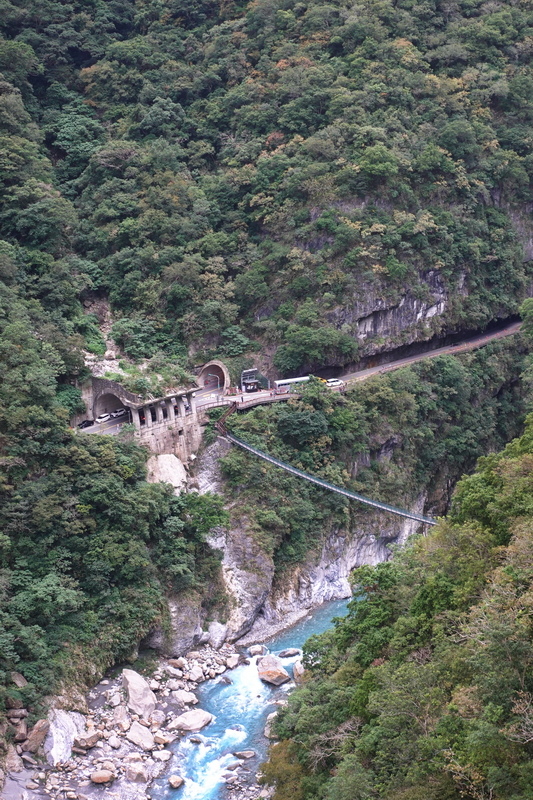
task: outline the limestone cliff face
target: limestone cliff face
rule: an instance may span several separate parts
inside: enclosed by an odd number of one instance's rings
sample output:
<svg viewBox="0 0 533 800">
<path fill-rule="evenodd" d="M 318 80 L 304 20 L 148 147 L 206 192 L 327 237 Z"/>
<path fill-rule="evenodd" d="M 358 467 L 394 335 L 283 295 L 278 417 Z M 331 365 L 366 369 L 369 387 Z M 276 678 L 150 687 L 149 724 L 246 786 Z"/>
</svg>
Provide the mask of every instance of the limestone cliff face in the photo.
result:
<svg viewBox="0 0 533 800">
<path fill-rule="evenodd" d="M 355 513 L 348 529 L 336 525 L 324 531 L 322 539 L 302 563 L 289 566 L 281 572 L 276 572 L 272 558 L 261 547 L 246 526 L 246 520 L 227 529 L 217 528 L 210 533 L 209 545 L 222 552 L 222 575 L 229 602 L 229 611 L 223 618 L 207 619 L 200 594 L 190 593 L 168 598 L 168 625 L 154 632 L 142 643 L 167 655 L 178 656 L 202 643 L 220 646 L 224 640 L 246 644 L 267 638 L 306 615 L 311 609 L 326 601 L 350 597 L 349 575 L 355 567 L 366 564 L 376 564 L 391 558 L 391 545 L 401 545 L 419 528 L 416 522 L 366 509 Z M 202 492 L 222 491 L 220 459 L 228 450 L 229 444 L 220 438 L 200 454 L 188 488 Z M 385 443 L 376 458 L 389 458 L 395 443 L 391 440 Z M 422 513 L 428 497 L 423 493 L 410 506 Z"/>
<path fill-rule="evenodd" d="M 229 530 L 218 529 L 211 534 L 210 545 L 223 552 L 222 570 L 226 590 L 230 598 L 230 617 L 225 622 L 227 640 L 245 643 L 269 636 L 305 615 L 310 609 L 328 600 L 344 598 L 350 596 L 349 575 L 354 567 L 364 564 L 376 564 L 389 558 L 391 554 L 390 545 L 404 543 L 417 527 L 415 522 L 391 516 L 387 518 L 366 512 L 360 515 L 360 525 L 351 530 L 335 528 L 325 532 L 323 540 L 315 552 L 309 554 L 305 562 L 285 570 L 280 575 L 276 575 L 272 558 L 261 549 L 250 533 L 240 526 L 234 526 Z M 200 490 L 206 491 L 221 488 L 219 458 L 227 449 L 227 443 L 220 439 L 202 452 L 197 462 L 194 481 Z M 417 510 L 422 511 L 426 497 L 421 495 L 414 504 Z"/>
<path fill-rule="evenodd" d="M 398 346 L 428 339 L 446 328 L 452 330 L 446 318 L 450 305 L 450 289 L 445 284 L 438 270 L 429 270 L 420 276 L 420 283 L 414 287 L 405 286 L 392 293 L 390 287 L 369 284 L 361 287 L 353 298 L 345 300 L 343 306 L 330 312 L 328 320 L 337 327 L 348 326 L 355 334 L 361 345 L 361 353 L 368 356 Z M 465 294 L 464 277 L 453 290 L 454 296 Z"/>
<path fill-rule="evenodd" d="M 414 521 L 391 516 L 384 520 L 383 515 L 375 516 L 365 513 L 363 525 L 353 530 L 335 528 L 327 533 L 320 549 L 315 553 L 309 555 L 305 562 L 284 571 L 274 579 L 269 593 L 249 629 L 239 643 L 246 644 L 269 637 L 306 615 L 313 608 L 326 601 L 350 597 L 351 593 L 349 579 L 351 571 L 356 567 L 367 564 L 375 565 L 391 558 L 391 545 L 401 545 L 420 527 Z M 417 511 L 422 512 L 426 496 L 421 495 L 414 504 Z"/>
</svg>

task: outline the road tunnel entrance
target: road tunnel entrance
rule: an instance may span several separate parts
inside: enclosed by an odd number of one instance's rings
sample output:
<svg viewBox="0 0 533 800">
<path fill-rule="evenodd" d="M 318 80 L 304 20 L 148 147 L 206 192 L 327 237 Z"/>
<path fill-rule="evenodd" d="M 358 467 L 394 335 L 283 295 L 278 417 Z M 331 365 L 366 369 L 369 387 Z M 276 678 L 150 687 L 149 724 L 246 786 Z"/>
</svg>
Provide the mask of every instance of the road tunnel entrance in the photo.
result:
<svg viewBox="0 0 533 800">
<path fill-rule="evenodd" d="M 230 377 L 229 372 L 225 364 L 220 361 L 211 361 L 203 366 L 198 376 L 197 380 L 200 387 L 204 388 L 208 388 L 221 393 L 230 388 Z"/>
<path fill-rule="evenodd" d="M 93 418 L 95 419 L 100 415 L 106 413 L 110 413 L 125 407 L 123 402 L 117 395 L 110 393 L 105 393 L 96 398 L 93 409 Z"/>
</svg>

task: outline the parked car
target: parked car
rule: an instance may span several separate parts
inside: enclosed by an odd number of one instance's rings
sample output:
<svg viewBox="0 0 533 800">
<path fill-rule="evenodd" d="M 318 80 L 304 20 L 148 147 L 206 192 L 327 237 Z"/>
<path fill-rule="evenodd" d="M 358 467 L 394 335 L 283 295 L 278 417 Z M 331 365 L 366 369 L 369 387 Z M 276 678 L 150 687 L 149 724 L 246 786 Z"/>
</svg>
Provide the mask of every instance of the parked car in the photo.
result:
<svg viewBox="0 0 533 800">
<path fill-rule="evenodd" d="M 90 427 L 94 424 L 94 420 L 85 420 L 80 423 L 76 426 L 80 429 L 82 429 Z"/>
<path fill-rule="evenodd" d="M 113 418 L 119 417 L 124 415 L 128 413 L 126 408 L 119 408 L 112 412 L 111 412 L 110 416 Z"/>
<path fill-rule="evenodd" d="M 95 424 L 96 423 L 100 424 L 107 421 L 111 418 L 111 414 L 109 413 L 102 413 L 104 414 L 100 414 L 95 420 Z"/>
<path fill-rule="evenodd" d="M 344 386 L 344 382 L 342 380 L 338 379 L 328 379 L 326 382 L 326 386 L 330 388 L 339 387 L 340 387 Z"/>
</svg>

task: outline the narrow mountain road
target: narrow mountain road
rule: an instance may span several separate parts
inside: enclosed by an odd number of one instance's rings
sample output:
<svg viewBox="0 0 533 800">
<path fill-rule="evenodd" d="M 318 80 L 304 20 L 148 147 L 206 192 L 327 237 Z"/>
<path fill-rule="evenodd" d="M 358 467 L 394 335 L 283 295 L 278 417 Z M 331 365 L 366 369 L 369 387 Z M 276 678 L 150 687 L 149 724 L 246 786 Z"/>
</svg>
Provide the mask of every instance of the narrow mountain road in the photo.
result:
<svg viewBox="0 0 533 800">
<path fill-rule="evenodd" d="M 382 364 L 378 366 L 342 375 L 339 378 L 348 384 L 363 380 L 373 375 L 383 373 L 416 363 L 420 361 L 448 354 L 455 355 L 476 349 L 496 340 L 515 334 L 520 330 L 521 321 L 511 323 L 503 329 L 492 333 L 485 333 L 468 338 L 460 342 L 416 355 Z"/>
</svg>

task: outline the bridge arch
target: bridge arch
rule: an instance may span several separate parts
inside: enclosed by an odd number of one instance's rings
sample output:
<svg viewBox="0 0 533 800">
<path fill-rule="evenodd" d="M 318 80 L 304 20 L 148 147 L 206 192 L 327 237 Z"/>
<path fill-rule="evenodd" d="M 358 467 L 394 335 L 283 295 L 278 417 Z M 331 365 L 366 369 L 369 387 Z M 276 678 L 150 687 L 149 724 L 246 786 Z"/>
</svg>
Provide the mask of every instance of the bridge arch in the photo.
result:
<svg viewBox="0 0 533 800">
<path fill-rule="evenodd" d="M 213 360 L 203 366 L 198 376 L 197 381 L 200 387 L 208 387 L 221 392 L 230 388 L 231 380 L 228 369 L 224 363 L 218 360 Z"/>
<path fill-rule="evenodd" d="M 124 402 L 117 395 L 110 392 L 101 394 L 95 398 L 93 406 L 93 418 L 95 419 L 101 414 L 111 412 L 124 407 Z"/>
</svg>

